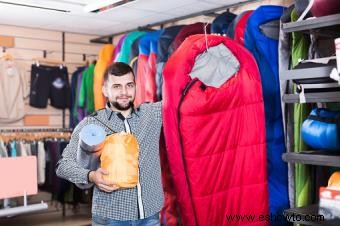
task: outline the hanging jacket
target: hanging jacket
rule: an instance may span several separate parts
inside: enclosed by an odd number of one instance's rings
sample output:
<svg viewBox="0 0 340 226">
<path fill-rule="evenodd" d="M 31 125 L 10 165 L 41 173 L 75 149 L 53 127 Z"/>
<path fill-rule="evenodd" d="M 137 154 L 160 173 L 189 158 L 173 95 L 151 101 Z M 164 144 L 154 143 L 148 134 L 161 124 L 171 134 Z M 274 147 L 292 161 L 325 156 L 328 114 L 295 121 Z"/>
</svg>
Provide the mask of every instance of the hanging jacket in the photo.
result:
<svg viewBox="0 0 340 226">
<path fill-rule="evenodd" d="M 141 39 L 139 43 L 139 51 L 137 71 L 137 75 L 136 82 L 137 88 L 136 93 L 135 106 L 139 106 L 141 104 L 145 102 L 156 102 L 156 82 L 155 78 L 156 74 L 156 66 L 157 48 L 157 44 L 159 37 L 161 33 L 161 30 L 158 31 L 150 32 L 144 35 Z"/>
<path fill-rule="evenodd" d="M 81 88 L 83 84 L 83 73 L 84 75 L 83 71 L 78 77 L 77 86 L 76 95 L 76 99 L 75 106 L 77 113 L 77 121 L 79 122 L 83 120 L 85 118 L 86 114 L 86 107 L 84 106 L 80 106 L 79 101 L 81 92 Z"/>
<path fill-rule="evenodd" d="M 145 34 L 147 32 L 143 32 L 135 31 L 128 34 L 127 35 L 124 40 L 123 44 L 122 44 L 120 52 L 116 60 L 116 62 L 122 62 L 128 64 L 129 64 L 129 57 L 131 50 L 132 43 L 137 39 Z"/>
<path fill-rule="evenodd" d="M 0 124 L 11 123 L 20 120 L 24 117 L 25 112 L 24 105 L 24 98 L 28 95 L 26 87 L 27 85 L 24 73 L 22 73 L 14 61 L 10 60 L 6 60 L 0 59 L 0 97 L 1 101 L 0 114 Z"/>
<path fill-rule="evenodd" d="M 270 21 L 279 20 L 285 8 L 280 6 L 259 6 L 252 14 L 249 18 L 246 26 L 245 37 L 245 45 L 255 57 L 261 74 L 262 89 L 265 107 L 266 125 L 266 138 L 268 162 L 268 177 L 270 201 L 270 214 L 281 215 L 285 209 L 289 208 L 288 193 L 288 173 L 287 164 L 283 162 L 282 155 L 285 151 L 285 146 L 281 106 L 280 85 L 278 71 L 278 40 L 273 39 L 266 36 L 261 32 L 260 26 Z M 276 221 L 272 218 L 271 225 L 275 226 L 286 225 L 287 221 Z"/>
<path fill-rule="evenodd" d="M 221 14 L 214 19 L 211 25 L 211 32 L 212 34 L 216 33 L 221 34 L 227 34 L 227 33 L 229 26 L 236 17 L 236 14 L 234 14 L 229 12 L 225 12 Z"/>
<path fill-rule="evenodd" d="M 204 23 L 203 23 L 200 22 L 192 24 L 183 26 L 183 27 L 177 35 L 171 45 L 169 52 L 171 54 L 178 48 L 185 39 L 191 35 L 198 34 L 204 34 L 205 27 L 206 26 L 206 29 L 207 34 L 209 34 L 211 29 L 210 26 L 212 25 L 208 24 L 207 27 L 206 24 Z"/>
<path fill-rule="evenodd" d="M 169 48 L 174 39 L 179 32 L 183 26 L 184 25 L 180 25 L 176 26 L 170 27 L 164 29 L 159 38 L 158 43 L 157 67 L 156 83 L 157 87 L 157 100 L 161 100 L 162 98 L 162 90 L 163 78 L 162 74 L 164 65 L 165 63 L 168 59 L 170 55 L 169 50 Z"/>
<path fill-rule="evenodd" d="M 129 57 L 129 65 L 132 67 L 135 77 L 137 77 L 137 67 L 138 63 L 139 47 L 139 43 L 140 39 L 144 36 L 141 36 L 138 38 L 132 43 L 131 50 Z"/>
<path fill-rule="evenodd" d="M 182 220 L 184 226 L 239 225 L 268 225 L 268 222 L 242 222 L 227 220 L 226 216 L 237 214 L 268 214 L 268 188 L 266 170 L 265 129 L 264 111 L 259 71 L 254 58 L 248 51 L 228 38 L 212 35 L 207 36 L 207 44 L 204 35 L 192 35 L 184 41 L 169 59 L 164 68 L 163 122 L 168 158 L 173 179 Z M 206 43 L 209 48 L 206 52 Z"/>
<path fill-rule="evenodd" d="M 87 69 L 83 72 L 82 80 L 82 84 L 80 90 L 78 106 L 84 108 L 86 107 L 86 115 L 90 114 L 95 111 L 93 110 L 95 109 L 94 102 L 93 79 L 94 81 L 94 70 L 95 66 L 94 64 L 90 64 Z"/>
<path fill-rule="evenodd" d="M 235 27 L 237 23 L 238 23 L 240 19 L 244 14 L 246 12 L 248 11 L 246 11 L 244 12 L 243 12 L 235 17 L 231 22 L 228 27 L 226 35 L 228 35 L 226 36 L 232 39 L 234 38 Z"/>
<path fill-rule="evenodd" d="M 112 62 L 117 62 L 117 60 L 119 57 L 121 49 L 122 46 L 126 37 L 126 35 L 122 35 L 119 40 L 116 46 L 115 47 L 112 57 Z"/>
<path fill-rule="evenodd" d="M 278 48 L 279 52 L 278 54 L 279 60 L 279 74 L 280 78 L 283 74 L 282 71 L 290 69 L 290 61 L 291 55 L 290 51 L 291 45 L 291 34 L 284 32 L 281 28 L 280 33 L 279 44 Z M 286 109 L 286 105 L 282 100 L 281 106 L 282 110 L 284 131 L 285 131 L 286 149 L 287 152 L 293 152 L 293 145 L 294 139 L 293 128 L 294 124 L 293 119 L 293 107 L 287 107 Z M 288 164 L 288 173 L 289 195 L 289 200 L 290 206 L 295 206 L 295 191 L 294 172 L 296 164 Z M 293 93 L 293 88 L 292 81 L 280 79 L 280 88 L 281 96 L 286 93 Z M 280 19 L 281 27 L 284 22 L 285 23 L 291 22 L 291 12 L 294 8 L 294 4 L 285 10 Z"/>
<path fill-rule="evenodd" d="M 241 15 L 238 21 L 235 25 L 235 28 L 234 35 L 233 39 L 242 45 L 244 45 L 244 36 L 245 30 L 247 23 L 247 22 L 253 11 L 247 11 L 242 14 Z"/>
<path fill-rule="evenodd" d="M 70 113 L 69 127 L 72 128 L 73 128 L 80 122 L 78 121 L 77 108 L 78 100 L 76 100 L 77 96 L 77 88 L 78 78 L 79 76 L 85 68 L 86 67 L 78 67 L 73 73 L 71 79 L 71 84 L 70 101 L 70 105 L 69 109 Z"/>
<path fill-rule="evenodd" d="M 101 109 L 105 107 L 105 98 L 102 92 L 102 87 L 104 79 L 104 74 L 107 66 L 111 63 L 112 55 L 114 50 L 114 46 L 111 44 L 105 44 L 100 51 L 98 60 L 95 66 L 94 71 L 94 83 L 93 87 L 94 97 L 95 110 L 97 110 Z"/>
</svg>

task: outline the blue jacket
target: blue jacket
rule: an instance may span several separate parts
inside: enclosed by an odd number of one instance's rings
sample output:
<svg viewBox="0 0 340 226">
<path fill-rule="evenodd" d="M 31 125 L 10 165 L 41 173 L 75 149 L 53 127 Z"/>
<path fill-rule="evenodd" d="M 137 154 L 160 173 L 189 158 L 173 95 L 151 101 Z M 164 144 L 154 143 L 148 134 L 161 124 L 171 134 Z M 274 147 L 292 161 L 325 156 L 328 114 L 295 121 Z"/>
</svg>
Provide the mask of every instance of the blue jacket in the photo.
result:
<svg viewBox="0 0 340 226">
<path fill-rule="evenodd" d="M 254 11 L 248 20 L 245 33 L 245 47 L 250 50 L 256 59 L 261 74 L 262 90 L 264 99 L 266 123 L 267 162 L 268 172 L 269 193 L 270 197 L 270 214 L 282 215 L 283 210 L 289 208 L 288 189 L 288 169 L 287 164 L 283 162 L 282 155 L 285 151 L 285 145 L 281 106 L 281 102 L 278 63 L 278 41 L 265 36 L 261 31 L 260 27 L 261 25 L 274 20 L 279 20 L 285 9 L 284 7 L 278 6 L 261 6 Z M 271 226 L 279 226 L 288 224 L 284 221 L 271 221 Z"/>
</svg>

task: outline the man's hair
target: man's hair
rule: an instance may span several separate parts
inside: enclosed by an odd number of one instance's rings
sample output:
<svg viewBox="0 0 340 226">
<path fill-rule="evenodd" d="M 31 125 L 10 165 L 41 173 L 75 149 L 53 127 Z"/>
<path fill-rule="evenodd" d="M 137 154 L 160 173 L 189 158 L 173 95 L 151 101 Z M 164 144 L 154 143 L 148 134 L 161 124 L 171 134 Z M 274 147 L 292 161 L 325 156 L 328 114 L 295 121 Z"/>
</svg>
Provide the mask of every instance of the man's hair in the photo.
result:
<svg viewBox="0 0 340 226">
<path fill-rule="evenodd" d="M 109 75 L 116 76 L 121 76 L 126 75 L 126 74 L 131 72 L 134 76 L 133 70 L 129 65 L 122 62 L 115 62 L 113 63 L 107 67 L 107 68 L 104 75 L 104 82 L 108 81 Z"/>
</svg>

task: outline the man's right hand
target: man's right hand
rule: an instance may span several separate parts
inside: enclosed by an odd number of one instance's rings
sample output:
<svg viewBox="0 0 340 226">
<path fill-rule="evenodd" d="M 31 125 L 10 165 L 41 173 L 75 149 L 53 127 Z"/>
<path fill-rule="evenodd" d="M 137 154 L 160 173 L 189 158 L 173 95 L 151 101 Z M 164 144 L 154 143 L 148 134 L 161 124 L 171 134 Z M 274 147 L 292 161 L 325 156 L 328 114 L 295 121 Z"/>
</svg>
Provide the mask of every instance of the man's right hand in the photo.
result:
<svg viewBox="0 0 340 226">
<path fill-rule="evenodd" d="M 115 184 L 106 182 L 103 178 L 103 175 L 107 175 L 109 174 L 108 171 L 105 170 L 101 168 L 100 168 L 95 171 L 91 171 L 89 174 L 89 181 L 95 183 L 98 188 L 103 191 L 108 192 L 112 192 L 120 188 Z"/>
</svg>

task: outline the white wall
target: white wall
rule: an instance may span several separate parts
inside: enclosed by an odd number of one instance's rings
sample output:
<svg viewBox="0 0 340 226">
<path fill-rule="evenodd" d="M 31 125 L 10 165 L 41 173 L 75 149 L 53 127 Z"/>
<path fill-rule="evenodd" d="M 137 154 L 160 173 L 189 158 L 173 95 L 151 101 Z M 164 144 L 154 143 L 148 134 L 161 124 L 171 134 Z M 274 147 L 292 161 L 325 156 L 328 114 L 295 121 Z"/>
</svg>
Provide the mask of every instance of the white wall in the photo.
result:
<svg viewBox="0 0 340 226">
<path fill-rule="evenodd" d="M 47 54 L 46 58 L 49 59 L 62 60 L 62 32 L 56 31 L 37 29 L 16 26 L 0 25 L 0 35 L 7 36 L 11 36 L 15 38 L 15 47 L 6 49 L 6 52 L 8 52 L 12 55 L 22 71 L 24 72 L 26 77 L 28 90 L 29 90 L 30 74 L 31 64 L 34 63 L 34 58 L 43 58 L 43 51 L 46 50 Z M 102 45 L 88 42 L 97 36 L 86 35 L 71 33 L 65 33 L 65 63 L 71 78 L 72 71 L 73 73 L 77 66 L 85 65 L 83 58 L 83 54 L 85 54 L 87 59 L 91 61 L 97 58 L 97 56 Z M 49 106 L 45 109 L 34 108 L 28 105 L 28 99 L 27 97 L 25 108 L 25 116 L 28 120 L 32 115 L 41 117 L 42 121 L 48 119 L 48 124 L 40 127 L 45 127 L 62 128 L 62 111 L 53 107 Z M 0 125 L 0 129 L 9 128 L 21 128 L 25 126 L 23 119 L 12 124 Z M 68 121 L 69 111 L 66 109 L 66 126 L 68 126 Z"/>
</svg>

